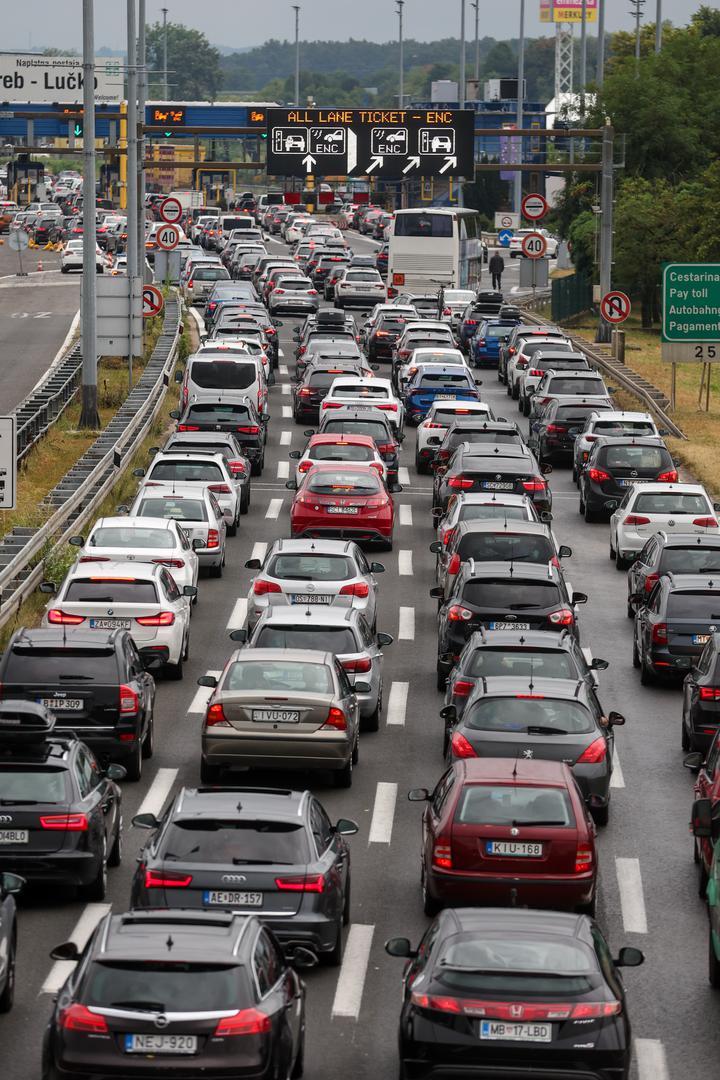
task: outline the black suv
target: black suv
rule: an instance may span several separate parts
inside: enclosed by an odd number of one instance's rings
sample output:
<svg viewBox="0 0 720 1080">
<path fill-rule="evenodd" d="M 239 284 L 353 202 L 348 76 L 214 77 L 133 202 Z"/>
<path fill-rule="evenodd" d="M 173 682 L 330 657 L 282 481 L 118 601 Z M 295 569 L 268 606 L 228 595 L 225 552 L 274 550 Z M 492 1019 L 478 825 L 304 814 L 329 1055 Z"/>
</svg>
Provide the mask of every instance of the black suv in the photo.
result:
<svg viewBox="0 0 720 1080">
<path fill-rule="evenodd" d="M 141 657 L 129 631 L 120 629 L 104 632 L 55 627 L 43 629 L 19 629 L 12 637 L 0 660 L 1 699 L 22 699 L 38 703 L 56 715 L 56 731 L 72 731 L 87 744 L 101 762 L 113 761 L 125 764 L 128 780 L 140 780 L 142 760 L 153 755 L 155 682 L 149 671 L 162 665 L 157 657 Z"/>
<path fill-rule="evenodd" d="M 572 454 L 575 441 L 582 431 L 590 414 L 614 410 L 610 401 L 604 403 L 596 398 L 586 401 L 577 397 L 563 398 L 552 398 L 530 421 L 527 443 L 537 455 L 541 462 L 553 461 L 557 456 L 567 457 Z"/>
<path fill-rule="evenodd" d="M 386 413 L 374 408 L 356 409 L 345 407 L 338 410 L 328 411 L 322 415 L 318 433 L 360 434 L 372 436 L 386 465 L 388 484 L 396 483 L 398 479 L 400 444 L 404 439 L 404 433 L 395 433 Z M 308 437 L 314 434 L 314 430 L 307 430 L 303 433 Z"/>
<path fill-rule="evenodd" d="M 401 335 L 408 320 L 407 316 L 399 311 L 396 315 L 391 311 L 386 311 L 376 320 L 367 338 L 366 347 L 368 358 L 372 360 L 392 360 L 395 343 Z"/>
<path fill-rule="evenodd" d="M 720 574 L 720 535 L 671 533 L 661 531 L 649 538 L 628 570 L 628 598 L 627 613 L 629 618 L 635 618 L 635 609 L 629 598 L 634 594 L 649 595 L 660 577 L 668 573 L 685 574 Z"/>
<path fill-rule="evenodd" d="M 350 851 L 343 837 L 357 832 L 357 824 L 344 818 L 333 825 L 319 800 L 308 791 L 275 790 L 251 787 L 181 789 L 160 822 L 153 814 L 141 814 L 133 819 L 134 826 L 156 830 L 140 854 L 132 886 L 131 903 L 133 908 L 179 907 L 196 910 L 241 910 L 257 914 L 284 944 L 306 944 L 331 965 L 342 962 L 342 929 L 350 920 Z"/>
<path fill-rule="evenodd" d="M 556 567 L 533 564 L 515 566 L 507 562 L 477 564 L 471 559 L 460 566 L 451 595 L 446 601 L 441 587 L 430 590 L 430 596 L 443 602 L 438 614 L 438 638 L 437 681 L 438 689 L 444 689 L 448 674 L 458 659 L 470 635 L 482 626 L 490 630 L 545 630 L 559 632 L 566 629 L 578 636 L 575 605 L 587 602 L 587 594 L 575 592 L 571 595 L 560 571 Z"/>
<path fill-rule="evenodd" d="M 627 493 L 629 486 L 642 481 L 677 483 L 678 475 L 672 456 L 661 438 L 656 436 L 629 439 L 623 437 L 601 437 L 593 444 L 587 461 L 579 474 L 579 486 L 580 494 L 579 511 L 588 523 L 597 519 L 601 516 L 609 517 Z"/>
<path fill-rule="evenodd" d="M 73 734 L 55 735 L 55 716 L 41 705 L 25 701 L 6 701 L 0 704 L 0 806 L 3 810 L 0 831 L 0 870 L 21 874 L 28 882 L 76 887 L 84 901 L 103 901 L 107 892 L 107 867 L 120 865 L 122 840 L 121 793 L 116 781 L 125 777 L 125 768 L 113 763 L 103 771 L 90 749 Z"/>
<path fill-rule="evenodd" d="M 538 512 L 552 511 L 552 495 L 544 476 L 553 470 L 551 465 L 539 465 L 531 451 L 525 445 L 474 443 L 463 442 L 455 451 L 447 466 L 440 465 L 436 468 L 433 489 L 433 514 L 435 526 L 445 512 L 451 496 L 461 491 L 471 492 L 476 491 L 507 492 L 530 496 Z"/>
<path fill-rule="evenodd" d="M 177 420 L 177 432 L 228 431 L 234 435 L 244 454 L 250 460 L 252 475 L 260 475 L 264 466 L 265 445 L 267 436 L 266 426 L 270 419 L 270 413 L 259 414 L 253 401 L 247 396 L 233 395 L 234 400 L 227 400 L 222 391 L 217 391 L 218 400 L 193 398 L 182 413 L 179 409 L 170 411 L 170 416 Z"/>
<path fill-rule="evenodd" d="M 669 573 L 659 578 L 648 598 L 644 593 L 633 594 L 632 601 L 636 608 L 633 639 L 632 664 L 641 671 L 642 685 L 652 684 L 660 677 L 683 677 L 696 662 L 720 621 L 720 580 L 706 575 Z"/>
<path fill-rule="evenodd" d="M 710 637 L 699 658 L 684 680 L 681 728 L 681 741 L 683 750 L 700 750 L 706 755 L 720 725 L 720 633 L 714 632 Z"/>
<path fill-rule="evenodd" d="M 67 942 L 52 951 L 53 959 L 78 962 L 59 993 L 42 1044 L 42 1079 L 47 1080 L 79 1074 L 146 1078 L 150 1076 L 222 1078 L 252 1076 L 254 1080 L 268 1080 L 302 1075 L 305 1023 L 305 987 L 271 933 L 255 916 L 216 912 L 170 910 L 108 914 L 101 919 L 81 954 L 75 942 Z M 315 958 L 305 949 L 297 949 L 294 964 L 310 966 Z"/>
</svg>

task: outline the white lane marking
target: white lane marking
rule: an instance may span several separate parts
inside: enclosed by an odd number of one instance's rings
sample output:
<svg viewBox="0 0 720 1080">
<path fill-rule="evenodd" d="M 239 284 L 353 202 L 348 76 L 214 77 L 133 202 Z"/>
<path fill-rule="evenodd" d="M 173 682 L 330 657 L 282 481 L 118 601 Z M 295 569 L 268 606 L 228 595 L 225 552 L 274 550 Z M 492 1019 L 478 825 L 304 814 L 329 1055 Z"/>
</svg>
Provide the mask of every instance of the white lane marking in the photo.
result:
<svg viewBox="0 0 720 1080">
<path fill-rule="evenodd" d="M 259 559 L 261 562 L 264 561 L 268 546 L 268 542 L 256 542 L 253 547 L 251 553 L 251 559 Z"/>
<path fill-rule="evenodd" d="M 409 504 L 401 504 L 399 508 L 399 520 L 401 526 L 412 526 L 413 522 L 412 511 L 412 506 Z"/>
<path fill-rule="evenodd" d="M 281 393 L 288 395 L 291 393 L 291 387 L 289 383 L 281 383 Z"/>
<path fill-rule="evenodd" d="M 75 942 L 79 949 L 83 949 L 100 920 L 112 909 L 110 904 L 91 903 L 86 905 L 68 940 Z M 41 988 L 41 993 L 48 994 L 57 993 L 75 967 L 75 961 L 56 961 L 53 965 Z"/>
<path fill-rule="evenodd" d="M 405 717 L 409 687 L 409 683 L 394 681 L 391 685 L 386 712 L 386 723 L 389 725 L 397 725 L 401 726 L 405 724 Z"/>
<path fill-rule="evenodd" d="M 275 499 L 271 499 L 266 512 L 265 517 L 268 519 L 276 519 L 278 518 L 283 505 L 283 498 L 277 498 Z"/>
<path fill-rule="evenodd" d="M 415 636 L 415 611 L 414 607 L 405 607 L 401 606 L 399 610 L 399 625 L 398 638 L 401 640 L 414 640 Z"/>
<path fill-rule="evenodd" d="M 628 932 L 643 934 L 648 932 L 646 911 L 644 900 L 640 864 L 638 858 L 616 858 L 616 872 L 619 888 L 624 930 Z"/>
<path fill-rule="evenodd" d="M 199 686 L 188 709 L 188 714 L 204 714 L 207 706 L 208 701 L 214 691 L 212 687 Z M 221 674 L 221 670 L 207 670 L 204 674 L 218 678 Z"/>
<path fill-rule="evenodd" d="M 288 419 L 292 417 L 292 407 L 282 405 L 282 419 Z"/>
<path fill-rule="evenodd" d="M 616 745 L 613 752 L 613 770 L 611 776 L 610 787 L 621 789 L 625 787 L 624 777 Z"/>
<path fill-rule="evenodd" d="M 292 440 L 292 432 L 288 430 L 283 430 L 280 435 L 280 445 L 286 446 L 291 444 Z"/>
<path fill-rule="evenodd" d="M 664 1045 L 660 1040 L 635 1038 L 635 1056 L 637 1063 L 639 1080 L 669 1080 L 669 1074 Z"/>
<path fill-rule="evenodd" d="M 238 598 L 235 603 L 231 614 L 226 624 L 226 629 L 230 630 L 239 629 L 243 627 L 245 623 L 247 612 L 247 598 Z"/>
<path fill-rule="evenodd" d="M 398 571 L 399 575 L 412 576 L 413 572 L 412 559 L 412 550 L 400 550 L 398 553 Z"/>
<path fill-rule="evenodd" d="M 284 354 L 284 350 L 280 345 L 278 348 L 278 360 L 280 360 L 284 359 L 285 353 Z"/>
<path fill-rule="evenodd" d="M 368 839 L 368 843 L 383 843 L 390 844 L 391 840 L 398 786 L 396 783 L 378 782 L 377 786 L 373 812 Z"/>
<path fill-rule="evenodd" d="M 290 462 L 281 460 L 277 462 L 277 479 L 287 479 L 289 476 L 289 470 L 290 466 Z"/>
<path fill-rule="evenodd" d="M 398 472 L 398 482 L 402 485 L 410 485 L 410 480 L 409 471 L 407 467 L 399 467 Z"/>
<path fill-rule="evenodd" d="M 159 815 L 172 788 L 178 773 L 178 768 L 159 768 L 146 795 L 139 808 L 137 814 L 152 813 L 159 817 Z"/>
<path fill-rule="evenodd" d="M 365 980 L 375 925 L 359 924 L 352 924 L 349 930 L 332 1008 L 332 1017 L 346 1017 L 357 1019 L 360 1011 Z"/>
<path fill-rule="evenodd" d="M 278 364 L 278 374 L 282 376 L 286 376 L 289 374 L 288 367 L 286 364 Z"/>
</svg>

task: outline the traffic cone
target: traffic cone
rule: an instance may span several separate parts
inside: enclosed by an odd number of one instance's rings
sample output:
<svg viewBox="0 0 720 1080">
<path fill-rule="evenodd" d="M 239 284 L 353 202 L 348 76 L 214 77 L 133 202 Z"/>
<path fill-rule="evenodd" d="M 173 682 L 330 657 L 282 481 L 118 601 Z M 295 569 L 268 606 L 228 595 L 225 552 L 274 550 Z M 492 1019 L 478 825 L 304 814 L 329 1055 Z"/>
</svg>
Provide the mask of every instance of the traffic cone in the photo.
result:
<svg viewBox="0 0 720 1080">
<path fill-rule="evenodd" d="M 38 258 L 37 269 L 38 273 L 43 271 L 43 266 L 42 257 Z"/>
</svg>

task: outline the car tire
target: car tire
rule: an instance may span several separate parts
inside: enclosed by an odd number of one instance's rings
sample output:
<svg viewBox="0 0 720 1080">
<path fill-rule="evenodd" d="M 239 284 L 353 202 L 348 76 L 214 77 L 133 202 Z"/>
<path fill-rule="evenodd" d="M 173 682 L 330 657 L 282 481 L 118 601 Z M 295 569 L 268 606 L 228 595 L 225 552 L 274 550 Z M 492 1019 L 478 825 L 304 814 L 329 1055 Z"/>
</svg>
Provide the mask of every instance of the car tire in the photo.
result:
<svg viewBox="0 0 720 1080">
<path fill-rule="evenodd" d="M 137 782 L 141 779 L 142 771 L 142 742 L 137 739 L 135 748 L 132 755 L 124 761 L 124 766 L 126 770 L 126 780 L 132 782 Z"/>
<path fill-rule="evenodd" d="M 423 909 L 426 916 L 433 917 L 437 915 L 441 909 L 441 905 L 428 894 L 426 886 L 426 876 L 423 868 L 421 875 L 421 886 L 423 905 Z"/>
<path fill-rule="evenodd" d="M 237 532 L 238 525 L 238 521 L 237 516 L 232 523 L 227 526 L 227 535 L 231 537 L 236 536 Z"/>
<path fill-rule="evenodd" d="M 612 540 L 610 540 L 609 551 L 609 557 L 611 561 L 616 561 L 617 555 L 615 550 L 612 545 Z"/>
<path fill-rule="evenodd" d="M 418 475 L 426 475 L 429 471 L 427 466 L 420 458 L 416 453 L 415 460 L 415 467 Z"/>
<path fill-rule="evenodd" d="M 96 874 L 91 882 L 78 888 L 78 894 L 80 898 L 86 902 L 104 902 L 107 891 L 107 856 L 105 842 L 103 842 L 100 863 Z"/>
<path fill-rule="evenodd" d="M 344 926 L 348 926 L 350 924 L 351 912 L 351 878 L 348 872 L 344 895 L 342 921 Z"/>
<path fill-rule="evenodd" d="M 708 940 L 709 944 L 708 967 L 708 979 L 711 986 L 715 989 L 720 989 L 720 961 L 716 955 L 714 949 L 711 929 L 709 927 Z"/>
<path fill-rule="evenodd" d="M 681 719 L 681 749 L 685 752 L 691 751 L 692 747 L 692 741 L 688 733 L 684 718 Z"/>
<path fill-rule="evenodd" d="M 596 917 L 597 903 L 597 886 L 592 899 L 589 903 L 578 905 L 576 910 L 580 914 L 586 915 L 593 919 Z"/>
<path fill-rule="evenodd" d="M 608 825 L 609 819 L 609 804 L 591 809 L 591 815 L 596 825 L 600 827 L 604 827 Z"/>
<path fill-rule="evenodd" d="M 706 901 L 706 893 L 708 882 L 708 873 L 704 863 L 701 858 L 699 863 L 700 869 L 698 884 L 698 895 L 702 900 Z"/>
<path fill-rule="evenodd" d="M 573 483 L 574 482 L 577 486 L 578 482 L 578 472 L 576 467 L 573 463 L 572 476 Z"/>
<path fill-rule="evenodd" d="M 252 462 L 251 469 L 251 475 L 256 476 L 261 476 L 264 466 L 264 452 L 262 457 Z"/>
<path fill-rule="evenodd" d="M 297 1054 L 290 1075 L 290 1080 L 302 1080 L 304 1072 L 305 1031 L 303 1028 L 300 1038 L 300 1042 Z"/>
<path fill-rule="evenodd" d="M 633 668 L 639 669 L 641 665 L 639 652 L 637 646 L 637 644 L 634 633 L 633 636 L 632 659 Z"/>
<path fill-rule="evenodd" d="M 145 736 L 142 742 L 142 755 L 143 759 L 148 760 L 153 757 L 154 749 L 154 716 L 151 712 L 147 725 Z"/>
<path fill-rule="evenodd" d="M 337 929 L 336 940 L 332 950 L 320 954 L 321 963 L 325 966 L 334 967 L 338 967 L 342 964 L 343 944 L 343 921 L 342 916 L 337 923 Z"/>
<path fill-rule="evenodd" d="M 436 686 L 439 691 L 444 691 L 446 687 L 447 683 L 447 675 L 443 673 L 439 665 L 436 668 Z"/>
<path fill-rule="evenodd" d="M 182 653 L 176 664 L 166 664 L 166 675 L 169 680 L 174 681 L 181 681 L 184 676 L 184 653 Z"/>
<path fill-rule="evenodd" d="M 382 711 L 383 703 L 383 689 L 381 685 L 375 710 L 370 715 L 360 722 L 361 731 L 374 732 L 378 732 L 380 720 L 380 715 Z"/>
<path fill-rule="evenodd" d="M 240 508 L 240 514 L 245 515 L 249 512 L 250 504 L 250 491 L 249 484 L 243 492 L 241 497 Z"/>
<path fill-rule="evenodd" d="M 0 1013 L 8 1013 L 12 1008 L 14 1002 L 16 963 L 16 935 L 14 934 L 9 947 L 6 964 L 6 977 L 5 986 L 0 997 Z"/>
<path fill-rule="evenodd" d="M 630 564 L 629 561 L 620 555 L 619 550 L 616 553 L 616 570 L 623 572 L 627 570 Z"/>
<path fill-rule="evenodd" d="M 593 510 L 585 502 L 584 507 L 584 519 L 586 523 L 594 523 L 599 520 L 597 512 Z"/>
<path fill-rule="evenodd" d="M 352 786 L 353 772 L 353 752 L 343 768 L 334 772 L 334 783 L 337 788 L 347 789 Z"/>
<path fill-rule="evenodd" d="M 578 513 L 583 516 L 585 512 L 585 503 L 583 497 L 582 489 L 581 486 L 579 490 L 580 492 L 579 496 Z"/>
<path fill-rule="evenodd" d="M 525 417 L 529 417 L 530 413 L 530 402 L 528 398 L 523 398 L 522 405 L 522 412 Z"/>
<path fill-rule="evenodd" d="M 209 567 L 209 576 L 212 578 L 221 578 L 223 574 L 224 564 L 224 559 L 219 565 Z"/>
<path fill-rule="evenodd" d="M 117 867 L 121 864 L 123 847 L 122 832 L 122 819 L 118 815 L 118 822 L 113 843 L 107 861 L 108 867 Z"/>
<path fill-rule="evenodd" d="M 635 612 L 632 606 L 628 601 L 626 609 L 627 613 L 627 617 L 630 619 L 634 619 L 635 615 Z"/>
</svg>

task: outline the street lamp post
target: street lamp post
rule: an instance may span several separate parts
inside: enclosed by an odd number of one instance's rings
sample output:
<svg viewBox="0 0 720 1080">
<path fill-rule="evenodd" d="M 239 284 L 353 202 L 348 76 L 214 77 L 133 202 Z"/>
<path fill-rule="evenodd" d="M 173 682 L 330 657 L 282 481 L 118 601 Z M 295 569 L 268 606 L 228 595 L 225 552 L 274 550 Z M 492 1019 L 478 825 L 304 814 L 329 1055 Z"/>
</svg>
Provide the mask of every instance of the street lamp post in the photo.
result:
<svg viewBox="0 0 720 1080">
<path fill-rule="evenodd" d="M 480 61 L 479 46 L 479 0 L 470 0 L 475 12 L 474 29 L 474 78 L 476 85 L 479 84 Z"/>
<path fill-rule="evenodd" d="M 403 9 L 405 0 L 396 0 L 396 10 L 399 22 L 398 34 L 399 50 L 399 85 L 398 106 L 402 111 L 404 103 L 404 50 L 403 27 Z"/>
<path fill-rule="evenodd" d="M 465 27 L 466 5 L 466 0 L 460 0 L 460 45 L 459 68 L 459 106 L 460 110 L 464 110 L 466 105 L 466 32 Z M 463 177 L 457 177 L 457 200 L 458 206 L 463 206 Z"/>
<path fill-rule="evenodd" d="M 297 108 L 300 103 L 300 60 L 299 37 L 299 19 L 300 5 L 293 5 L 293 9 L 295 13 L 295 69 L 294 92 L 294 103 Z"/>
<path fill-rule="evenodd" d="M 168 8 L 162 7 L 163 23 L 163 59 L 164 81 L 164 99 L 167 104 L 169 97 L 168 72 L 168 33 L 167 22 Z"/>
<path fill-rule="evenodd" d="M 518 130 L 522 130 L 524 121 L 524 104 L 523 99 L 525 28 L 525 0 L 520 0 L 520 17 L 518 51 L 518 77 L 517 100 L 517 117 L 516 122 Z M 514 209 L 518 214 L 521 210 L 522 192 L 522 170 L 516 170 L 514 178 Z M 522 136 L 518 136 L 519 144 L 519 163 L 522 163 L 523 153 L 523 141 Z"/>
</svg>

